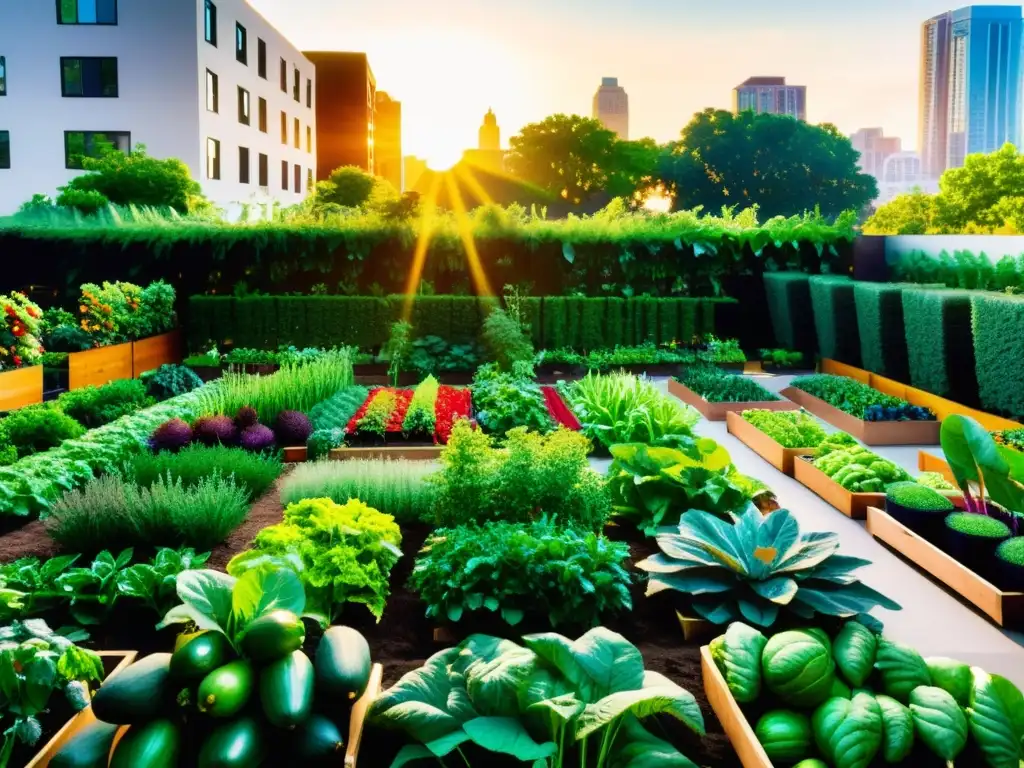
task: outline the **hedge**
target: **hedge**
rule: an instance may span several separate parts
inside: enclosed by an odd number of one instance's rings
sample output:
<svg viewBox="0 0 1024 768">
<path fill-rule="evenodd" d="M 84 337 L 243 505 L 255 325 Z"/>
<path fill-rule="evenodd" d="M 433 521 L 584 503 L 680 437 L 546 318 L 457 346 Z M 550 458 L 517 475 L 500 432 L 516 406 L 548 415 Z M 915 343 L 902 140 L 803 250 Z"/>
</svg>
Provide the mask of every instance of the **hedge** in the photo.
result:
<svg viewBox="0 0 1024 768">
<path fill-rule="evenodd" d="M 778 345 L 787 349 L 803 351 L 811 356 L 817 349 L 817 339 L 815 333 L 808 274 L 796 272 L 773 272 L 764 274 L 764 282 L 769 312 L 776 341 Z"/>
<path fill-rule="evenodd" d="M 846 276 L 816 275 L 808 279 L 819 351 L 822 357 L 832 359 L 853 365 L 860 365 L 860 346 L 853 281 Z"/>
<path fill-rule="evenodd" d="M 274 349 L 281 345 L 328 347 L 353 344 L 363 349 L 375 349 L 387 340 L 391 323 L 404 315 L 406 297 L 318 296 L 262 296 L 241 298 L 210 296 L 192 296 L 186 316 L 190 350 L 203 351 L 210 342 L 223 347 Z M 683 341 L 716 332 L 718 312 L 738 307 L 729 299 L 647 298 L 530 297 L 523 300 L 534 343 L 539 348 L 570 347 L 581 350 L 619 345 Z M 457 344 L 476 340 L 483 318 L 500 300 L 462 296 L 417 296 L 413 301 L 411 316 L 415 336 L 437 335 Z"/>
<path fill-rule="evenodd" d="M 862 365 L 867 370 L 903 382 L 909 380 L 909 369 L 907 359 L 907 345 L 904 322 L 902 295 L 905 286 L 901 284 L 855 282 L 854 292 Z"/>
<path fill-rule="evenodd" d="M 1014 418 L 1024 417 L 1024 297 L 995 294 L 975 293 L 971 297 L 976 373 L 980 400 L 984 409 L 1007 415 Z"/>
<path fill-rule="evenodd" d="M 977 384 L 974 373 L 975 353 L 971 323 L 971 293 L 958 290 L 912 288 L 906 287 L 902 293 L 902 303 L 910 385 L 930 393 L 945 397 L 964 404 L 973 405 L 977 403 Z"/>
</svg>

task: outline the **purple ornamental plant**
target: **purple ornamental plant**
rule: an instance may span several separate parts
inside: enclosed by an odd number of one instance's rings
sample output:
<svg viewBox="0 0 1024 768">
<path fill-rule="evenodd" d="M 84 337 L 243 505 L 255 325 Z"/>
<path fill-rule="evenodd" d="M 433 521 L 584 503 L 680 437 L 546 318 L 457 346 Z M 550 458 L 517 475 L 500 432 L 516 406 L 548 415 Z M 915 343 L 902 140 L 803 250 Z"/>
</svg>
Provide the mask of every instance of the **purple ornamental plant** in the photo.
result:
<svg viewBox="0 0 1024 768">
<path fill-rule="evenodd" d="M 229 416 L 217 415 L 213 416 L 202 417 L 196 421 L 193 427 L 195 439 L 205 445 L 212 446 L 219 445 L 232 445 L 237 442 L 238 432 L 233 420 Z"/>
<path fill-rule="evenodd" d="M 149 441 L 150 447 L 157 452 L 166 450 L 176 452 L 189 445 L 193 440 L 193 430 L 185 421 L 175 418 L 164 423 L 156 428 Z"/>
<path fill-rule="evenodd" d="M 259 452 L 268 450 L 275 445 L 275 436 L 272 430 L 264 425 L 260 424 L 255 424 L 241 431 L 240 444 L 243 449 L 254 452 Z"/>
<path fill-rule="evenodd" d="M 293 410 L 291 411 L 281 411 L 275 423 L 275 431 L 279 444 L 283 446 L 300 446 L 305 445 L 313 431 L 312 423 L 306 414 Z"/>
<path fill-rule="evenodd" d="M 258 423 L 258 414 L 255 408 L 251 406 L 243 406 L 238 411 L 235 418 L 235 423 L 239 430 L 243 430 Z"/>
</svg>

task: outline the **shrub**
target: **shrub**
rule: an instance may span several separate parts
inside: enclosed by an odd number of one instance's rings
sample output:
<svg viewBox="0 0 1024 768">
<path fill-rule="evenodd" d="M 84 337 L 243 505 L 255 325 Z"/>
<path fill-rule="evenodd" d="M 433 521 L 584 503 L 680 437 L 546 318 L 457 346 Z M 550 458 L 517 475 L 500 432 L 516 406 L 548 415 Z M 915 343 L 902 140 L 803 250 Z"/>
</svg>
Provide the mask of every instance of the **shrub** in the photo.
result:
<svg viewBox="0 0 1024 768">
<path fill-rule="evenodd" d="M 904 286 L 897 284 L 865 282 L 859 281 L 854 283 L 854 294 L 862 364 L 865 369 L 904 383 L 909 379 L 907 344 L 904 323 L 902 296 Z"/>
<path fill-rule="evenodd" d="M 952 501 L 935 490 L 921 485 L 915 482 L 907 482 L 892 483 L 886 490 L 886 500 L 912 509 L 930 511 L 952 511 L 955 507 Z"/>
<path fill-rule="evenodd" d="M 305 445 L 313 430 L 310 420 L 305 414 L 299 411 L 282 411 L 278 416 L 275 422 L 274 429 L 278 443 L 284 446 L 300 446 Z"/>
<path fill-rule="evenodd" d="M 776 341 L 779 345 L 811 354 L 817 349 L 813 312 L 810 292 L 809 275 L 796 272 L 765 272 L 764 281 L 769 312 Z"/>
<path fill-rule="evenodd" d="M 39 364 L 44 350 L 40 342 L 40 337 L 43 331 L 43 311 L 24 294 L 17 291 L 5 296 L 0 294 L 0 371 L 35 365 Z"/>
<path fill-rule="evenodd" d="M 200 417 L 193 425 L 194 439 L 200 443 L 207 446 L 220 445 L 232 445 L 236 443 L 239 437 L 238 430 L 230 417 L 222 415 Z"/>
<path fill-rule="evenodd" d="M 250 507 L 245 491 L 230 479 L 218 476 L 200 479 L 194 486 L 188 487 L 179 479 L 157 478 L 150 487 L 141 487 L 114 475 L 105 475 L 89 482 L 80 490 L 72 490 L 54 504 L 45 522 L 48 534 L 66 550 L 93 554 L 104 549 L 121 549 L 131 547 L 192 547 L 206 551 L 221 542 L 244 521 Z"/>
<path fill-rule="evenodd" d="M 178 451 L 191 444 L 194 438 L 192 427 L 186 421 L 176 418 L 163 423 L 155 430 L 150 438 L 149 443 L 154 451 Z"/>
<path fill-rule="evenodd" d="M 242 406 L 237 412 L 235 418 L 235 423 L 238 429 L 242 430 L 255 425 L 259 422 L 258 414 L 255 409 L 250 406 Z"/>
<path fill-rule="evenodd" d="M 778 396 L 765 388 L 754 379 L 728 373 L 716 367 L 706 366 L 686 368 L 678 380 L 694 392 L 709 402 L 764 402 L 781 400 Z"/>
<path fill-rule="evenodd" d="M 80 437 L 85 431 L 82 425 L 69 416 L 51 406 L 30 406 L 13 411 L 0 421 L 0 443 L 7 443 L 14 447 L 19 458 L 45 451 L 60 445 L 63 441 Z"/>
<path fill-rule="evenodd" d="M 1018 536 L 1009 539 L 1001 543 L 996 550 L 996 556 L 1003 561 L 1019 566 L 1024 567 L 1024 537 Z"/>
<path fill-rule="evenodd" d="M 956 512 L 947 516 L 945 520 L 946 526 L 954 531 L 975 537 L 999 539 L 1008 537 L 1011 533 L 1010 528 L 1002 521 L 982 514 L 962 512 Z"/>
<path fill-rule="evenodd" d="M 143 375 L 142 380 L 145 384 L 147 394 L 159 401 L 165 400 L 201 387 L 203 383 L 202 379 L 189 368 L 182 365 L 164 364 L 154 371 L 149 372 Z"/>
<path fill-rule="evenodd" d="M 910 382 L 916 388 L 966 404 L 976 403 L 978 387 L 975 372 L 975 353 L 971 322 L 971 307 L 970 294 L 965 291 L 918 289 L 907 288 L 903 291 L 902 300 Z"/>
<path fill-rule="evenodd" d="M 328 498 L 341 505 L 352 499 L 358 499 L 373 508 L 393 516 L 401 524 L 428 522 L 431 516 L 435 490 L 433 485 L 427 482 L 427 477 L 437 470 L 431 462 L 399 460 L 374 460 L 325 461 L 307 462 L 296 467 L 281 483 L 281 501 L 286 505 L 310 498 Z"/>
<path fill-rule="evenodd" d="M 935 415 L 928 409 L 917 406 L 913 406 L 903 399 L 888 395 L 858 381 L 846 377 L 824 374 L 793 378 L 791 385 L 857 418 L 870 421 L 931 420 L 935 420 Z"/>
<path fill-rule="evenodd" d="M 526 616 L 542 618 L 553 627 L 568 624 L 575 627 L 593 627 L 612 614 L 632 608 L 629 587 L 631 580 L 625 568 L 630 553 L 628 544 L 612 542 L 600 534 L 567 529 L 545 520 L 526 525 L 500 522 L 438 529 L 427 541 L 415 564 L 409 583 L 427 606 L 427 618 L 456 622 L 468 613 L 488 611 L 498 613 L 505 622 L 515 626 Z"/>
<path fill-rule="evenodd" d="M 181 481 L 186 488 L 194 488 L 201 480 L 217 475 L 230 479 L 238 486 L 243 489 L 250 500 L 261 496 L 273 483 L 282 471 L 282 466 L 276 457 L 261 456 L 233 447 L 193 445 L 177 453 L 139 454 L 125 468 L 123 475 L 142 487 L 150 487 L 159 479 L 168 478 L 173 481 Z"/>
<path fill-rule="evenodd" d="M 775 411 L 755 409 L 743 411 L 742 418 L 786 448 L 816 448 L 827 436 L 826 431 L 814 417 L 802 411 Z"/>
<path fill-rule="evenodd" d="M 105 425 L 125 415 L 153 405 L 156 401 L 146 393 L 145 385 L 139 380 L 126 379 L 113 381 L 101 386 L 89 386 L 63 393 L 57 400 L 58 407 L 65 413 L 88 428 L 93 428 Z"/>
<path fill-rule="evenodd" d="M 976 360 L 976 370 L 979 398 L 984 409 L 1024 418 L 1024 352 L 1021 348 L 1021 341 L 1024 337 L 1024 298 L 994 294 L 975 294 L 972 298 L 972 322 Z M 966 361 L 957 360 L 954 364 L 963 366 Z"/>
<path fill-rule="evenodd" d="M 276 443 L 274 432 L 270 428 L 260 424 L 256 424 L 242 430 L 239 435 L 239 444 L 243 449 L 253 452 L 262 452 L 272 449 Z"/>
<path fill-rule="evenodd" d="M 504 311 L 496 309 L 489 314 L 484 321 L 481 332 L 481 339 L 488 356 L 497 363 L 498 368 L 503 371 L 511 371 L 515 362 L 529 362 L 533 360 L 534 351 L 531 342 L 523 333 L 518 323 Z"/>
<path fill-rule="evenodd" d="M 809 278 L 810 294 L 819 349 L 822 357 L 857 365 L 860 361 L 860 342 L 857 330 L 857 318 L 854 294 L 854 282 L 847 277 L 828 275 L 818 275 Z M 787 341 L 779 339 L 780 343 L 790 346 Z"/>
</svg>

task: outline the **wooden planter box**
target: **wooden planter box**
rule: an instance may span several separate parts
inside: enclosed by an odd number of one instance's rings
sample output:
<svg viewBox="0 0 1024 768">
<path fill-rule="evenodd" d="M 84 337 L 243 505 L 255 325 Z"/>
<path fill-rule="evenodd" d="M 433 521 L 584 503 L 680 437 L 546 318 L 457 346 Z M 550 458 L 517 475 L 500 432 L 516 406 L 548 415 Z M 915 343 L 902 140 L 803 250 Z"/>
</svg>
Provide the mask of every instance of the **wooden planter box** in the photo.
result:
<svg viewBox="0 0 1024 768">
<path fill-rule="evenodd" d="M 701 663 L 705 694 L 710 705 L 744 768 L 775 768 L 757 738 L 752 727 L 739 705 L 734 698 L 712 657 L 709 646 L 702 646 L 701 651 Z"/>
<path fill-rule="evenodd" d="M 684 636 L 684 640 L 688 643 L 695 643 L 709 641 L 722 632 L 724 632 L 724 628 L 703 619 L 686 616 L 676 610 L 676 616 L 682 630 Z"/>
<path fill-rule="evenodd" d="M 884 504 L 885 493 L 854 493 L 847 490 L 815 466 L 807 458 L 799 458 L 794 461 L 794 478 L 848 517 L 859 520 L 866 519 L 868 507 Z"/>
<path fill-rule="evenodd" d="M 69 389 L 73 390 L 92 385 L 98 386 L 120 379 L 130 379 L 134 378 L 133 363 L 133 343 L 126 343 L 102 347 L 80 352 L 71 353 L 68 358 L 69 382 Z"/>
<path fill-rule="evenodd" d="M 940 422 L 936 421 L 906 421 L 872 422 L 865 421 L 848 414 L 818 398 L 795 387 L 787 387 L 781 394 L 836 427 L 848 433 L 869 446 L 886 445 L 938 445 L 939 439 Z"/>
<path fill-rule="evenodd" d="M 438 459 L 444 446 L 438 445 L 425 446 L 363 447 L 344 447 L 333 449 L 329 452 L 330 458 L 336 460 L 361 459 L 383 459 L 432 460 Z"/>
<path fill-rule="evenodd" d="M 794 464 L 796 457 L 813 455 L 815 448 L 786 448 L 745 420 L 739 412 L 728 412 L 726 418 L 728 431 L 780 471 L 790 476 L 794 475 Z"/>
<path fill-rule="evenodd" d="M 787 400 L 771 401 L 739 402 L 709 402 L 677 380 L 673 378 L 668 380 L 668 389 L 669 393 L 697 409 L 708 421 L 724 421 L 728 412 L 741 412 L 747 410 L 760 409 L 778 411 L 798 410 L 799 406 Z"/>
<path fill-rule="evenodd" d="M 57 753 L 65 744 L 87 726 L 96 721 L 90 706 L 78 713 L 68 721 L 24 768 L 46 768 Z M 107 677 L 108 679 L 127 667 L 135 661 L 137 655 L 137 651 L 101 651 L 97 654 L 102 658 L 117 658 L 121 659 Z"/>
<path fill-rule="evenodd" d="M 287 447 L 283 448 L 283 461 L 287 463 L 292 463 L 305 462 L 307 459 L 307 446 L 296 446 L 294 447 Z"/>
<path fill-rule="evenodd" d="M 165 364 L 180 364 L 182 360 L 182 350 L 181 333 L 178 329 L 167 333 L 132 342 L 134 378 L 138 378 L 145 372 L 156 369 Z"/>
<path fill-rule="evenodd" d="M 43 402 L 43 376 L 44 370 L 42 364 L 15 369 L 0 373 L 0 411 L 10 411 L 24 406 Z"/>
<path fill-rule="evenodd" d="M 382 686 L 382 664 L 373 664 L 369 682 L 366 690 L 357 702 L 353 705 L 350 717 L 349 731 L 344 760 L 344 768 L 355 768 L 365 724 L 366 715 L 371 704 L 380 694 Z"/>
<path fill-rule="evenodd" d="M 879 507 L 871 506 L 867 511 L 867 529 L 873 536 L 887 544 L 905 558 L 961 596 L 991 618 L 1000 626 L 1021 626 L 1024 621 L 1024 593 L 1004 592 L 966 567 L 957 560 L 894 519 Z"/>
<path fill-rule="evenodd" d="M 940 457 L 922 450 L 918 453 L 919 458 L 918 465 L 921 472 L 936 472 L 941 474 L 948 481 L 955 486 L 956 482 L 950 467 L 943 457 Z"/>
</svg>

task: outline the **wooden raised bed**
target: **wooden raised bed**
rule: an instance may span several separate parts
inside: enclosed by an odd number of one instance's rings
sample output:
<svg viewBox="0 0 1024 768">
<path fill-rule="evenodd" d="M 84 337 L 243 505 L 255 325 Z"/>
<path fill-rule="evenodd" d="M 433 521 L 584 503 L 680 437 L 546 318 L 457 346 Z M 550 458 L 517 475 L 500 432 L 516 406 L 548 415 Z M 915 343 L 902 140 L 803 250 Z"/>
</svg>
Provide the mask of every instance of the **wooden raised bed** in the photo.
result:
<svg viewBox="0 0 1024 768">
<path fill-rule="evenodd" d="M 743 418 L 740 412 L 731 411 L 726 414 L 727 427 L 729 432 L 760 456 L 782 472 L 790 476 L 794 475 L 794 463 L 797 456 L 810 456 L 815 452 L 815 448 L 786 448 Z"/>
<path fill-rule="evenodd" d="M 873 422 L 865 421 L 849 414 L 808 393 L 795 387 L 786 387 L 781 394 L 836 427 L 848 433 L 869 446 L 886 445 L 938 445 L 940 425 L 939 421 L 901 421 Z"/>
<path fill-rule="evenodd" d="M 133 342 L 132 346 L 134 378 L 138 378 L 145 372 L 156 369 L 165 364 L 180 364 L 182 360 L 182 343 L 180 330 L 173 331 Z"/>
<path fill-rule="evenodd" d="M 942 474 L 945 479 L 956 486 L 956 481 L 950 467 L 944 458 L 935 455 L 922 450 L 918 455 L 918 466 L 920 471 L 925 472 L 936 472 Z"/>
<path fill-rule="evenodd" d="M 700 651 L 703 682 L 707 699 L 744 768 L 773 768 L 773 764 L 758 740 L 750 723 L 729 690 L 725 680 L 714 662 L 709 646 L 702 646 Z"/>
<path fill-rule="evenodd" d="M 742 402 L 710 402 L 674 378 L 668 380 L 668 389 L 669 393 L 697 409 L 708 421 L 724 421 L 728 412 L 739 412 L 756 409 L 780 411 L 798 410 L 799 406 L 787 400 Z"/>
<path fill-rule="evenodd" d="M 873 505 L 867 509 L 867 529 L 874 537 L 887 544 L 905 558 L 944 584 L 991 618 L 1000 626 L 1021 626 L 1024 621 L 1024 593 L 1002 591 L 948 554 L 897 521 L 880 508 Z"/>
<path fill-rule="evenodd" d="M 50 740 L 24 768 L 46 768 L 57 753 L 67 742 L 87 726 L 96 721 L 90 706 L 73 716 Z M 104 680 L 108 679 L 133 663 L 137 655 L 137 651 L 101 651 L 97 654 L 102 658 L 122 658 Z"/>
<path fill-rule="evenodd" d="M 818 468 L 808 458 L 799 458 L 794 461 L 794 478 L 848 517 L 859 520 L 866 519 L 868 507 L 884 504 L 885 493 L 855 493 L 848 491 Z"/>
<path fill-rule="evenodd" d="M 283 461 L 287 463 L 292 463 L 305 462 L 307 459 L 307 455 L 308 451 L 306 446 L 296 446 L 294 447 L 287 447 L 283 448 Z"/>
<path fill-rule="evenodd" d="M 43 402 L 43 379 L 44 369 L 42 365 L 37 365 L 14 369 L 0 373 L 0 411 L 8 411 L 29 405 Z"/>
<path fill-rule="evenodd" d="M 126 343 L 102 347 L 80 352 L 71 353 L 68 357 L 69 389 L 73 390 L 92 385 L 99 386 L 115 380 L 134 378 L 133 367 L 133 343 Z"/>
<path fill-rule="evenodd" d="M 418 460 L 434 460 L 438 459 L 444 446 L 440 445 L 430 445 L 426 446 L 360 447 L 344 447 L 333 449 L 329 452 L 329 458 L 336 460 L 361 459 L 395 459 Z"/>
<path fill-rule="evenodd" d="M 349 730 L 344 761 L 345 768 L 355 768 L 365 725 L 365 721 L 368 709 L 374 700 L 380 695 L 383 675 L 381 664 L 373 664 L 369 681 L 366 691 L 353 706 L 350 716 Z"/>
</svg>

